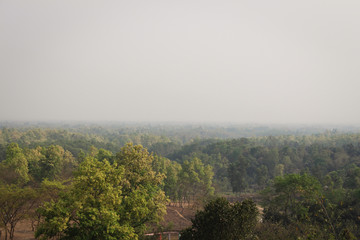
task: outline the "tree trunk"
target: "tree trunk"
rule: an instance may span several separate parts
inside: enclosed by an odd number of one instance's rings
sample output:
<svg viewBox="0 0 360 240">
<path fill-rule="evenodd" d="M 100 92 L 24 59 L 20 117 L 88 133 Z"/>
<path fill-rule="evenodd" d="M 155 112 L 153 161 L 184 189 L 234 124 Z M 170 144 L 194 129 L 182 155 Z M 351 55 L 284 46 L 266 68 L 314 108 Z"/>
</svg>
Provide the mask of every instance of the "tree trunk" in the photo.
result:
<svg viewBox="0 0 360 240">
<path fill-rule="evenodd" d="M 14 235 L 15 225 L 11 224 L 10 227 L 10 240 L 13 240 L 14 239 Z"/>
<path fill-rule="evenodd" d="M 4 227 L 5 229 L 5 238 L 3 239 L 7 240 L 8 229 L 6 224 Z"/>
</svg>

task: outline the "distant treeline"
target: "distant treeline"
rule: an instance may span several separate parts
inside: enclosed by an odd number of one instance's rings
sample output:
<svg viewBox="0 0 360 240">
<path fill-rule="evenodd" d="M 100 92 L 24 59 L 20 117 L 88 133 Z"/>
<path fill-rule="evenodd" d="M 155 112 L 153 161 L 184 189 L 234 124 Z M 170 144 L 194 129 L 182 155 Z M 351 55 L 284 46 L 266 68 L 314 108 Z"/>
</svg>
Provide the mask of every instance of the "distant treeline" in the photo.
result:
<svg viewBox="0 0 360 240">
<path fill-rule="evenodd" d="M 0 146 L 8 144 L 13 142 L 17 143 L 22 147 L 48 146 L 52 144 L 59 145 L 70 151 L 76 156 L 81 150 L 86 151 L 90 146 L 94 146 L 98 148 L 104 148 L 114 153 L 118 151 L 120 147 L 129 142 L 136 144 L 140 144 L 164 156 L 174 152 L 184 145 L 191 143 L 195 140 L 212 139 L 231 139 L 273 136 L 307 136 L 317 134 L 324 134 L 335 133 L 339 134 L 354 133 L 360 133 L 360 127 L 348 126 L 327 127 L 321 126 L 293 125 L 270 125 L 242 124 L 187 124 L 165 123 L 105 123 L 101 124 L 89 123 L 72 123 L 26 122 L 0 122 Z"/>
<path fill-rule="evenodd" d="M 138 125 L 134 124 L 126 127 L 83 125 L 67 127 L 63 129 L 59 128 L 35 128 L 31 126 L 19 128 L 0 128 L 0 161 L 6 159 L 6 148 L 11 143 L 17 143 L 21 148 L 28 149 L 56 145 L 78 158 L 89 152 L 92 147 L 106 150 L 113 154 L 119 151 L 122 146 L 129 142 L 142 145 L 159 156 L 164 157 L 181 164 L 186 160 L 190 161 L 195 158 L 199 158 L 204 164 L 212 167 L 215 174 L 214 179 L 217 190 L 238 192 L 263 189 L 277 176 L 292 173 L 309 172 L 323 182 L 331 172 L 337 172 L 341 178 L 345 177 L 347 170 L 359 165 L 359 151 L 360 133 L 344 133 L 334 130 L 328 130 L 321 133 L 309 135 L 292 135 L 266 136 L 232 139 L 209 138 L 212 129 L 219 136 L 228 132 L 221 128 L 209 127 L 158 125 L 154 126 L 148 125 Z M 175 135 L 177 131 L 182 133 L 180 137 Z M 249 128 L 249 132 L 255 129 Z M 241 131 L 240 127 L 237 131 Z"/>
<path fill-rule="evenodd" d="M 336 173 L 340 178 L 344 179 L 348 171 L 360 166 L 360 134 L 344 134 L 329 133 L 307 136 L 288 136 L 245 138 L 229 140 L 209 140 L 199 141 L 183 146 L 180 150 L 165 156 L 170 159 L 180 162 L 190 158 L 197 157 L 214 168 L 215 176 L 215 182 L 218 182 L 220 186 L 231 186 L 232 191 L 237 192 L 262 189 L 268 185 L 276 176 L 282 176 L 285 174 L 307 172 L 318 178 L 322 183 L 328 181 L 330 175 Z"/>
</svg>

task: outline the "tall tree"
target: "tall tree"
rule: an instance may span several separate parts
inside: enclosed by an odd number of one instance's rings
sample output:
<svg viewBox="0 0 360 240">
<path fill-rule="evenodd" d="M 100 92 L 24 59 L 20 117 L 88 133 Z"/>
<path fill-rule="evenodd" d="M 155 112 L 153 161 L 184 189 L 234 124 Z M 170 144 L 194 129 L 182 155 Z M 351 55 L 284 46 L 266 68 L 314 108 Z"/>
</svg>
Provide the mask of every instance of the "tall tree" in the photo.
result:
<svg viewBox="0 0 360 240">
<path fill-rule="evenodd" d="M 19 221 L 24 219 L 31 209 L 35 202 L 36 198 L 36 194 L 34 190 L 30 188 L 21 188 L 15 185 L 0 185 L 0 217 L 1 223 L 5 229 L 5 240 L 9 237 L 10 240 L 14 239 L 14 233 L 16 225 Z"/>
<path fill-rule="evenodd" d="M 210 165 L 205 166 L 199 158 L 196 157 L 189 161 L 185 160 L 181 166 L 181 170 L 179 173 L 179 191 L 180 191 L 179 195 L 186 199 L 188 202 L 196 200 L 196 198 L 202 198 L 213 195 L 214 189 L 212 186 L 212 179 L 214 174 Z"/>
<path fill-rule="evenodd" d="M 82 162 L 68 191 L 62 192 L 56 202 L 49 202 L 39 210 L 44 217 L 44 221 L 40 225 L 36 232 L 36 237 L 43 239 L 48 239 L 57 236 L 61 239 L 122 239 L 126 240 L 138 239 L 138 234 L 142 233 L 145 227 L 145 223 L 159 220 L 162 214 L 165 210 L 166 199 L 164 194 L 158 186 L 162 180 L 162 175 L 157 175 L 151 169 L 151 162 L 152 158 L 142 146 L 135 146 L 128 144 L 117 154 L 117 158 L 114 164 L 110 164 L 107 160 L 99 161 L 95 158 L 89 157 Z M 131 163 L 134 163 L 133 169 Z"/>
</svg>

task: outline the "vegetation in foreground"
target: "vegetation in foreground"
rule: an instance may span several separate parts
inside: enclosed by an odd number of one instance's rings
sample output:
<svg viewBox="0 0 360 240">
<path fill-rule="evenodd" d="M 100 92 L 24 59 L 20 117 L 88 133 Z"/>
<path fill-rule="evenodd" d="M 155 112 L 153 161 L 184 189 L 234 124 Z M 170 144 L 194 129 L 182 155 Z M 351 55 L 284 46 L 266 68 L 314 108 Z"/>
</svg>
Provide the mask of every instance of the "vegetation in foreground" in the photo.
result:
<svg viewBox="0 0 360 240">
<path fill-rule="evenodd" d="M 227 140 L 211 139 L 205 140 L 197 139 L 184 144 L 175 143 L 163 136 L 139 137 L 140 142 L 145 139 L 154 153 L 150 155 L 143 146 L 127 144 L 118 153 L 89 145 L 93 143 L 105 146 L 110 142 L 107 135 L 91 135 L 85 142 L 82 133 L 65 130 L 21 130 L 1 129 L 0 137 L 0 219 L 5 239 L 13 239 L 16 226 L 22 219 L 31 219 L 33 228 L 38 239 L 96 239 L 100 237 L 106 239 L 140 239 L 151 222 L 158 223 L 167 203 L 200 208 L 204 201 L 209 203 L 193 219 L 193 226 L 183 232 L 182 239 L 204 239 L 202 234 L 211 232 L 208 228 L 215 225 L 205 221 L 209 216 L 218 225 L 222 227 L 213 233 L 223 232 L 222 239 L 360 239 L 360 180 L 360 135 L 353 133 L 342 134 L 334 131 L 316 135 L 244 138 Z M 210 201 L 213 197 L 229 191 L 234 195 L 245 192 L 261 192 L 262 200 L 256 204 L 264 209 L 256 219 L 256 212 L 242 212 L 240 205 L 255 205 L 250 200 L 234 204 L 227 203 L 224 199 Z M 232 231 L 234 235 L 224 233 L 235 227 L 240 232 Z M 249 224 L 247 228 L 240 231 L 245 222 Z M 238 215 L 232 215 L 236 205 Z M 218 239 L 214 234 L 206 239 Z M 136 132 L 131 137 L 136 139 Z"/>
</svg>

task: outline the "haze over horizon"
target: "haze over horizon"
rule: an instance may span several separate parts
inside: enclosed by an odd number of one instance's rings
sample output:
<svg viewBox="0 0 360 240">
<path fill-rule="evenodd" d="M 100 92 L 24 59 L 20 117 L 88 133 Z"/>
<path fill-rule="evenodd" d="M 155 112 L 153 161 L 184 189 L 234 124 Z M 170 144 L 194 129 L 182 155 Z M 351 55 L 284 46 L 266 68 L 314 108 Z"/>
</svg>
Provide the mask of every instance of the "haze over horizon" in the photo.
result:
<svg viewBox="0 0 360 240">
<path fill-rule="evenodd" d="M 0 121 L 60 121 L 215 122 L 313 124 L 360 124 L 360 66 L 360 2 L 355 0 L 343 1 L 327 0 L 309 1 L 262 0 L 186 1 L 90 1 L 2 0 L 0 4 Z"/>
</svg>

